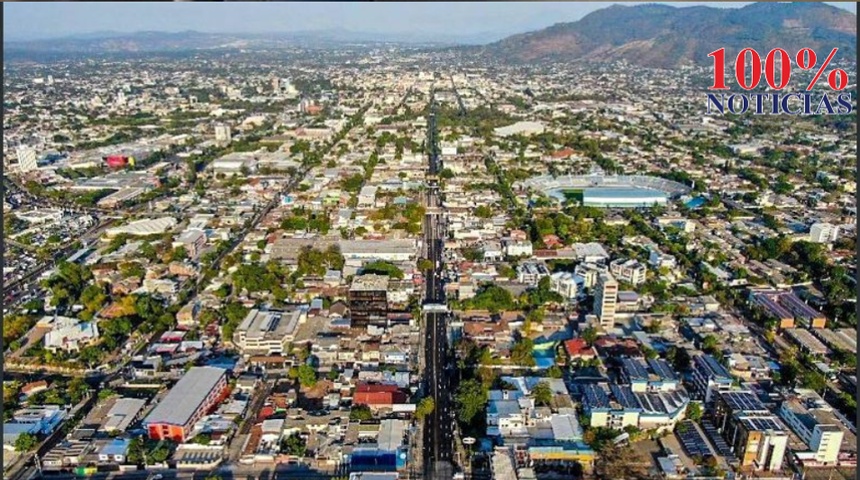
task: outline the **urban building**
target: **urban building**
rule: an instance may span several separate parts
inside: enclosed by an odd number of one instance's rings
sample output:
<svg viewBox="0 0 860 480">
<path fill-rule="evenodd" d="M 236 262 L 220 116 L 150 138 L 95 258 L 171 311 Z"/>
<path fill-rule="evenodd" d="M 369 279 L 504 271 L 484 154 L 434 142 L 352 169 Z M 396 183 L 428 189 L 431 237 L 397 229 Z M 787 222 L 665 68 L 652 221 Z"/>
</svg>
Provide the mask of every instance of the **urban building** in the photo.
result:
<svg viewBox="0 0 860 480">
<path fill-rule="evenodd" d="M 348 295 L 349 310 L 351 314 L 352 326 L 361 328 L 371 325 L 385 325 L 388 311 L 388 303 L 387 294 L 389 277 L 385 275 L 368 274 L 355 277 L 349 290 Z"/>
<path fill-rule="evenodd" d="M 550 274 L 550 286 L 551 290 L 559 294 L 566 299 L 571 300 L 575 299 L 578 293 L 577 278 L 574 273 L 561 271 Z"/>
<path fill-rule="evenodd" d="M 633 285 L 638 285 L 645 282 L 647 270 L 645 266 L 635 259 L 619 259 L 610 263 L 610 272 L 614 275 L 616 279 L 629 283 Z"/>
<path fill-rule="evenodd" d="M 215 138 L 216 142 L 227 145 L 229 145 L 232 139 L 231 129 L 229 125 L 221 124 L 217 124 L 214 129 L 215 131 Z"/>
<path fill-rule="evenodd" d="M 810 242 L 819 243 L 832 243 L 837 240 L 839 232 L 839 227 L 829 223 L 816 223 L 811 226 L 809 237 Z"/>
<path fill-rule="evenodd" d="M 551 275 L 545 264 L 538 262 L 525 262 L 517 266 L 518 281 L 532 286 L 536 286 L 542 278 Z"/>
<path fill-rule="evenodd" d="M 232 341 L 239 349 L 242 354 L 247 356 L 258 355 L 279 355 L 284 354 L 288 344 L 295 339 L 294 334 L 298 325 L 306 320 L 307 314 L 305 309 L 296 309 L 288 311 L 264 311 L 256 309 L 250 310 L 243 321 L 235 330 Z"/>
<path fill-rule="evenodd" d="M 595 287 L 594 304 L 594 310 L 600 321 L 601 326 L 605 328 L 611 328 L 614 323 L 616 310 L 618 287 L 618 283 L 609 272 L 605 272 L 598 275 L 597 282 Z"/>
<path fill-rule="evenodd" d="M 811 461 L 818 465 L 834 465 L 838 460 L 842 442 L 844 437 L 844 432 L 839 426 L 840 421 L 834 415 L 831 407 L 816 395 L 812 397 L 803 398 L 799 396 L 787 398 L 781 405 L 778 414 L 809 448 L 809 452 L 796 452 L 795 455 L 802 461 Z"/>
<path fill-rule="evenodd" d="M 707 354 L 693 356 L 692 361 L 692 377 L 695 394 L 707 404 L 711 403 L 716 392 L 721 392 L 730 390 L 733 384 L 733 380 L 727 369 L 722 365 L 712 356 Z"/>
<path fill-rule="evenodd" d="M 178 442 L 183 442 L 188 439 L 196 422 L 206 415 L 209 410 L 220 402 L 227 390 L 227 371 L 223 369 L 214 367 L 193 367 L 185 373 L 177 383 L 149 414 L 143 422 L 151 440 L 172 440 Z"/>
<path fill-rule="evenodd" d="M 19 146 L 16 150 L 19 168 L 23 172 L 27 172 L 38 169 L 37 156 L 35 149 L 27 146 Z"/>
<path fill-rule="evenodd" d="M 204 231 L 196 229 L 190 229 L 182 232 L 172 244 L 174 248 L 181 246 L 185 247 L 188 257 L 195 260 L 200 254 L 206 243 L 207 238 Z"/>
</svg>

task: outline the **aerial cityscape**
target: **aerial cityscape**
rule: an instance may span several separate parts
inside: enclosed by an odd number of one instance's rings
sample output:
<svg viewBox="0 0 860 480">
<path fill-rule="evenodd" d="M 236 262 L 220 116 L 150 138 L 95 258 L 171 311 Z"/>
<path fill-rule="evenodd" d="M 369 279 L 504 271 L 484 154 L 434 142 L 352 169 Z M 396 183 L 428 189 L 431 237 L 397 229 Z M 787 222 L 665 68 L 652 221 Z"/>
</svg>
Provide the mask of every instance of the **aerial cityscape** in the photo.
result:
<svg viewBox="0 0 860 480">
<path fill-rule="evenodd" d="M 68 3 L 58 10 L 71 19 L 104 8 L 104 21 L 42 37 L 20 29 L 4 40 L 3 267 L 3 479 L 229 480 L 322 479 L 352 480 L 725 479 L 849 479 L 857 470 L 856 113 L 800 115 L 708 114 L 706 99 L 716 48 L 786 49 L 840 50 L 832 64 L 851 75 L 841 94 L 856 108 L 856 5 L 794 3 L 718 6 L 594 4 L 554 20 L 550 4 L 530 3 L 537 13 L 521 23 L 485 24 L 452 36 L 403 24 L 383 32 L 385 8 L 404 16 L 412 6 L 365 4 L 367 28 L 269 30 L 264 14 L 300 15 L 300 5 L 254 5 L 232 31 L 216 32 L 204 22 L 228 7 L 198 3 L 132 6 L 140 29 L 104 29 L 125 5 Z M 4 24 L 36 25 L 44 6 L 4 4 Z M 413 12 L 430 11 L 444 27 L 445 5 L 427 3 Z M 791 80 L 805 87 L 816 69 L 797 70 Z M 153 31 L 144 11 L 170 25 Z M 462 6 L 456 28 L 473 12 Z M 202 12 L 198 24 L 179 12 Z"/>
</svg>

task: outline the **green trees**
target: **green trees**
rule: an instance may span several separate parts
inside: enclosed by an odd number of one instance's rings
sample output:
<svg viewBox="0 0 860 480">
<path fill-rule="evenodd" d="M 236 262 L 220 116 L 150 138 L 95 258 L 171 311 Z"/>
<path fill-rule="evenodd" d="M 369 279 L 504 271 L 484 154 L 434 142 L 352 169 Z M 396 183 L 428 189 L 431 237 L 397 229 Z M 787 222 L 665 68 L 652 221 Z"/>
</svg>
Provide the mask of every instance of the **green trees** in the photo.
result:
<svg viewBox="0 0 860 480">
<path fill-rule="evenodd" d="M 307 451 L 306 443 L 298 433 L 295 433 L 283 440 L 281 447 L 282 447 L 282 451 L 290 455 L 300 457 L 304 457 Z"/>
<path fill-rule="evenodd" d="M 230 340 L 231 341 L 236 327 L 238 326 L 248 313 L 247 307 L 237 302 L 231 302 L 225 306 L 223 310 L 226 321 L 222 327 L 222 339 Z"/>
<path fill-rule="evenodd" d="M 38 440 L 36 436 L 32 434 L 26 433 L 21 433 L 15 441 L 15 450 L 18 452 L 26 452 L 32 450 L 38 444 Z"/>
<path fill-rule="evenodd" d="M 707 334 L 702 340 L 701 344 L 701 348 L 703 351 L 712 355 L 716 355 L 718 352 L 719 341 L 718 341 L 717 337 L 711 334 Z"/>
<path fill-rule="evenodd" d="M 594 327 L 587 327 L 581 331 L 580 336 L 589 346 L 593 346 L 598 336 L 597 331 Z"/>
<path fill-rule="evenodd" d="M 484 386 L 476 380 L 471 379 L 462 382 L 458 388 L 455 397 L 455 402 L 457 406 L 457 413 L 460 420 L 467 424 L 472 422 L 478 414 L 482 413 L 488 401 L 488 393 Z"/>
<path fill-rule="evenodd" d="M 365 421 L 370 420 L 374 417 L 370 409 L 367 405 L 354 405 L 350 412 L 350 421 Z"/>
<path fill-rule="evenodd" d="M 496 285 L 487 285 L 480 290 L 476 296 L 466 301 L 467 308 L 477 309 L 485 309 L 494 313 L 503 310 L 510 310 L 515 308 L 515 304 L 514 299 L 511 293 L 503 288 Z"/>
<path fill-rule="evenodd" d="M 434 400 L 430 397 L 426 397 L 421 399 L 418 403 L 416 407 L 416 417 L 419 419 L 423 419 L 427 415 L 433 412 L 435 408 L 435 404 Z"/>
<path fill-rule="evenodd" d="M 301 386 L 306 388 L 314 386 L 317 382 L 317 373 L 309 364 L 304 364 L 298 367 L 298 379 Z"/>
<path fill-rule="evenodd" d="M 488 218 L 492 217 L 493 213 L 492 209 L 486 205 L 481 205 L 477 207 L 474 212 L 474 215 L 479 218 Z"/>
<path fill-rule="evenodd" d="M 351 193 L 357 193 L 361 188 L 364 182 L 364 177 L 361 173 L 356 173 L 342 181 L 341 188 L 345 191 Z"/>
<path fill-rule="evenodd" d="M 421 258 L 417 263 L 417 267 L 420 271 L 424 271 L 432 269 L 434 266 L 433 262 L 430 260 L 425 258 Z"/>
<path fill-rule="evenodd" d="M 534 346 L 534 341 L 527 337 L 523 337 L 516 341 L 511 351 L 510 358 L 512 364 L 520 366 L 535 366 L 535 360 L 533 356 Z"/>
<path fill-rule="evenodd" d="M 367 274 L 371 274 L 386 275 L 392 278 L 399 279 L 404 279 L 404 272 L 392 263 L 384 261 L 375 261 L 365 264 L 362 269 L 362 273 Z"/>
<path fill-rule="evenodd" d="M 76 264 L 63 261 L 58 264 L 57 272 L 45 282 L 45 286 L 52 291 L 53 295 L 52 303 L 56 306 L 67 306 L 76 303 L 87 284 L 93 277 L 89 268 Z"/>
<path fill-rule="evenodd" d="M 552 403 L 553 394 L 549 384 L 546 382 L 539 382 L 532 391 L 532 394 L 536 403 L 543 405 L 548 406 Z"/>
<path fill-rule="evenodd" d="M 693 401 L 691 401 L 687 406 L 685 414 L 686 418 L 698 422 L 702 417 L 703 413 L 702 408 L 700 403 Z"/>
<path fill-rule="evenodd" d="M 325 274 L 327 269 L 342 270 L 344 263 L 344 259 L 337 245 L 332 245 L 323 251 L 308 247 L 304 247 L 300 252 L 298 256 L 298 267 L 297 272 L 301 275 L 315 275 L 320 276 Z"/>
</svg>

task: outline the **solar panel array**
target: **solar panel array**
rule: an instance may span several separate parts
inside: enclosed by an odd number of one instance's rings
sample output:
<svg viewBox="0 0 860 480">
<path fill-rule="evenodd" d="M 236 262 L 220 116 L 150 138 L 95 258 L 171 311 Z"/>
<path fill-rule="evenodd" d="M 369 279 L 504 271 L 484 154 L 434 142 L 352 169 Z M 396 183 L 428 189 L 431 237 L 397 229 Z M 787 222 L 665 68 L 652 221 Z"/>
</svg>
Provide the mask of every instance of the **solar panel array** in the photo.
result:
<svg viewBox="0 0 860 480">
<path fill-rule="evenodd" d="M 687 454 L 692 457 L 704 457 L 713 455 L 713 452 L 705 439 L 696 427 L 694 422 L 689 420 L 685 420 L 678 425 L 682 428 L 677 428 L 675 432 L 679 440 Z"/>
<path fill-rule="evenodd" d="M 629 386 L 624 386 L 612 384 L 610 388 L 614 397 L 624 408 L 637 409 L 641 408 L 641 407 L 631 389 Z"/>
<path fill-rule="evenodd" d="M 735 458 L 729 446 L 719 434 L 715 426 L 709 420 L 702 420 L 702 428 L 705 432 L 719 455 L 726 457 L 730 464 Z"/>
<path fill-rule="evenodd" d="M 753 430 L 760 431 L 773 430 L 782 431 L 783 429 L 782 425 L 772 416 L 768 417 L 742 417 L 741 420 L 746 425 L 748 429 Z"/>
<path fill-rule="evenodd" d="M 732 392 L 721 392 L 721 396 L 729 407 L 734 411 L 767 411 L 767 409 L 754 393 L 746 391 L 734 391 Z"/>
<path fill-rule="evenodd" d="M 648 373 L 644 366 L 638 360 L 630 358 L 622 358 L 622 367 L 627 377 L 631 380 L 648 380 Z"/>
<path fill-rule="evenodd" d="M 664 379 L 671 380 L 677 380 L 677 377 L 674 371 L 665 359 L 648 359 L 647 362 L 653 372 L 657 375 Z"/>
<path fill-rule="evenodd" d="M 586 384 L 579 387 L 584 397 L 584 401 L 590 408 L 610 408 L 610 399 L 606 392 L 600 386 L 593 384 Z"/>
</svg>

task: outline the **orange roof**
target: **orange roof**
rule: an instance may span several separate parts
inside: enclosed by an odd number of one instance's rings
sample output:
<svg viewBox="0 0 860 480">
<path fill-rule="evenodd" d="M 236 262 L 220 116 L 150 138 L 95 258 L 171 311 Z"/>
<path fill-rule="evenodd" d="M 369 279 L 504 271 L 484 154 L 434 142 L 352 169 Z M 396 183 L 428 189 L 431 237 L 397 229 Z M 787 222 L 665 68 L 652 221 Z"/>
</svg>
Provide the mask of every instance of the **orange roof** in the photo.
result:
<svg viewBox="0 0 860 480">
<path fill-rule="evenodd" d="M 570 156 L 574 154 L 575 152 L 574 150 L 568 147 L 558 151 L 552 153 L 552 157 L 557 159 L 570 157 Z"/>
<path fill-rule="evenodd" d="M 564 342 L 564 346 L 566 351 L 570 357 L 596 357 L 596 353 L 593 347 L 589 347 L 583 338 L 574 338 Z"/>
</svg>

